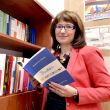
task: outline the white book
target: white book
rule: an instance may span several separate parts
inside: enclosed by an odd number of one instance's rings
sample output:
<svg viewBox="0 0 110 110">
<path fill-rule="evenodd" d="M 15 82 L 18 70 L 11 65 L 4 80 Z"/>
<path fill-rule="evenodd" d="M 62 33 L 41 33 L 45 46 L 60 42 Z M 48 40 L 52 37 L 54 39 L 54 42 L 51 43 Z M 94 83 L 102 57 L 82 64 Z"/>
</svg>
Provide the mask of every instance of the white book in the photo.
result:
<svg viewBox="0 0 110 110">
<path fill-rule="evenodd" d="M 3 94 L 3 88 L 4 80 L 5 68 L 6 55 L 7 54 L 0 54 L 0 96 L 4 95 Z"/>
</svg>

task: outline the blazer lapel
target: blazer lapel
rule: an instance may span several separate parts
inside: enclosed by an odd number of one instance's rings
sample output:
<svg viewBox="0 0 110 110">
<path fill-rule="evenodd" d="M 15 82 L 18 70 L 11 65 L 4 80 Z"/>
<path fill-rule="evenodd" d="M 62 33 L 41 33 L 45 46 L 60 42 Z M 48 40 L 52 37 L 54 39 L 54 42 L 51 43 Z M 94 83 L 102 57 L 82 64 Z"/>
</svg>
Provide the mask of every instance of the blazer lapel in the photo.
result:
<svg viewBox="0 0 110 110">
<path fill-rule="evenodd" d="M 78 51 L 80 50 L 76 49 L 73 48 L 71 54 L 70 55 L 70 59 L 67 66 L 67 71 L 71 73 L 73 66 L 78 55 Z"/>
</svg>

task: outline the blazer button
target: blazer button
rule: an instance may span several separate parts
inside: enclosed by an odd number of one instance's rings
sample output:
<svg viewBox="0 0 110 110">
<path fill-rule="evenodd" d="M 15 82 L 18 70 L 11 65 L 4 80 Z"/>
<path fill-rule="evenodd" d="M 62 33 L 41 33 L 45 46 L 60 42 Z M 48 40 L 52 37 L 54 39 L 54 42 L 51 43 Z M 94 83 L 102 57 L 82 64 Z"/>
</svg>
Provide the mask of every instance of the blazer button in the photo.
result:
<svg viewBox="0 0 110 110">
<path fill-rule="evenodd" d="M 71 104 L 68 102 L 65 104 L 68 106 Z"/>
</svg>

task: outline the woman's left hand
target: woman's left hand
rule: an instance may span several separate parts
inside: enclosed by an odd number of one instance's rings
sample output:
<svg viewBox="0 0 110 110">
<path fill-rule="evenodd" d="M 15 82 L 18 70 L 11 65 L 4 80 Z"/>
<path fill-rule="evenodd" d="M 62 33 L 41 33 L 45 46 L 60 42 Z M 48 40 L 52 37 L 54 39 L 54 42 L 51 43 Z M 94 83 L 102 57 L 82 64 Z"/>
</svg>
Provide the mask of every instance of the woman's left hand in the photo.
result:
<svg viewBox="0 0 110 110">
<path fill-rule="evenodd" d="M 74 93 L 75 95 L 77 91 L 77 89 L 68 85 L 64 86 L 61 85 L 53 82 L 51 82 L 47 85 L 49 85 L 49 90 L 50 90 L 55 93 L 62 97 L 72 97 Z"/>
</svg>

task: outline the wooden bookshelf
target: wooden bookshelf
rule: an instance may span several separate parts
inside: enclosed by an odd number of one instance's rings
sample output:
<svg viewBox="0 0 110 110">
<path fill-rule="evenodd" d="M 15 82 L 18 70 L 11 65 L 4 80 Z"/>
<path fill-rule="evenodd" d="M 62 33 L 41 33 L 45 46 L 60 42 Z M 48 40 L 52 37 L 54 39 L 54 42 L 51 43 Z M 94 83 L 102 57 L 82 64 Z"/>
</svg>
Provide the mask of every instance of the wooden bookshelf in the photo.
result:
<svg viewBox="0 0 110 110">
<path fill-rule="evenodd" d="M 53 17 L 42 5 L 36 2 L 33 1 L 35 0 L 0 0 L 0 10 L 21 21 L 22 22 L 27 24 L 35 28 L 37 32 L 36 39 L 36 45 L 22 41 L 18 39 L 13 38 L 10 36 L 0 33 L 0 52 L 7 53 L 7 51 L 11 51 L 10 52 L 14 51 L 15 54 L 20 52 L 24 57 L 30 57 L 35 53 L 42 47 L 44 46 L 50 49 L 51 47 L 51 41 L 50 32 L 50 27 L 51 21 Z M 3 110 L 39 110 L 41 109 L 42 101 L 42 94 L 39 93 L 35 90 L 31 91 L 29 91 L 21 93 L 14 94 L 3 96 L 0 97 L 0 109 Z M 4 49 L 4 51 L 1 50 Z M 18 56 L 20 55 L 18 54 L 17 54 Z"/>
<path fill-rule="evenodd" d="M 42 103 L 41 102 L 42 96 L 42 92 L 41 94 L 37 93 L 34 89 L 33 91 L 29 91 L 22 93 L 18 93 L 10 95 L 5 96 L 1 96 L 0 99 L 0 109 L 3 110 L 40 110 L 41 105 Z"/>
<path fill-rule="evenodd" d="M 0 33 L 0 48 L 7 49 L 15 51 L 19 51 L 19 52 L 23 53 L 24 58 L 25 57 L 29 57 L 28 58 L 30 57 L 39 50 L 42 46 L 36 45 L 26 42 L 23 41 L 18 39 L 13 38 L 10 36 Z M 28 53 L 28 55 L 25 54 Z"/>
<path fill-rule="evenodd" d="M 49 42 L 51 42 L 51 40 L 49 32 L 50 28 L 50 24 L 53 17 L 47 10 L 44 10 L 43 6 L 39 5 L 39 2 L 38 4 L 32 0 L 8 0 L 8 2 L 5 0 L 0 0 L 0 10 L 5 11 L 3 12 L 7 13 L 12 16 L 25 23 L 26 23 L 31 26 L 35 28 L 36 28 L 37 32 L 37 36 L 36 37 L 37 41 L 37 45 L 49 47 L 47 48 L 51 48 L 51 46 Z"/>
</svg>

